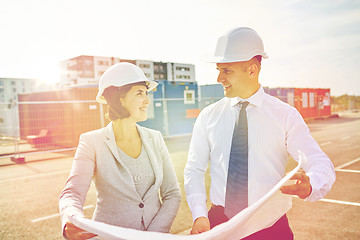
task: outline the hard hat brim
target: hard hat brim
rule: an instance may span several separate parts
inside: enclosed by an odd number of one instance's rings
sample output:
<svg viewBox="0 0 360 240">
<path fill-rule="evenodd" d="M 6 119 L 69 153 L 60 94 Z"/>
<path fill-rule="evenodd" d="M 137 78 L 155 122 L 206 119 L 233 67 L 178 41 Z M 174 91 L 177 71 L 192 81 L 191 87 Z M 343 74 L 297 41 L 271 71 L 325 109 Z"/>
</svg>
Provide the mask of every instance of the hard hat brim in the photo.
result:
<svg viewBox="0 0 360 240">
<path fill-rule="evenodd" d="M 223 63 L 240 62 L 247 61 L 251 59 L 256 56 L 261 56 L 265 59 L 269 58 L 268 57 L 268 55 L 264 52 L 257 52 L 259 53 L 254 53 L 250 55 L 238 56 L 226 56 L 228 57 L 220 56 L 215 56 L 209 59 L 208 63 Z"/>
<path fill-rule="evenodd" d="M 107 103 L 105 99 L 102 95 L 105 89 L 111 86 L 120 87 L 130 84 L 138 82 L 144 82 L 144 81 L 143 79 L 139 79 L 139 81 L 135 81 L 130 83 L 124 84 L 118 84 L 120 85 L 112 84 L 107 85 L 109 86 L 102 87 L 104 88 L 100 91 L 98 93 L 96 98 L 97 102 L 104 104 L 108 104 Z M 158 83 L 156 81 L 150 80 L 149 80 L 145 81 L 148 84 L 148 92 L 152 91 L 154 89 L 158 86 Z"/>
</svg>

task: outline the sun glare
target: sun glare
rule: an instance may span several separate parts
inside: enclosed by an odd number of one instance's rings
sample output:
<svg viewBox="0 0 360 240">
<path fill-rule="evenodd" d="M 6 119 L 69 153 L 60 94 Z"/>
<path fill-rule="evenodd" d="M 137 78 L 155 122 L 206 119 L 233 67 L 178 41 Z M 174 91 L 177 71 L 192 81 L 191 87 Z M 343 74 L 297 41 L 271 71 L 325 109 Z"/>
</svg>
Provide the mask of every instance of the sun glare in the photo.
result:
<svg viewBox="0 0 360 240">
<path fill-rule="evenodd" d="M 55 66 L 48 64 L 49 65 L 44 65 L 42 66 L 40 71 L 35 75 L 37 76 L 36 78 L 40 81 L 38 82 L 42 82 L 46 84 L 54 84 L 60 82 L 60 71 L 58 66 L 56 64 Z"/>
</svg>

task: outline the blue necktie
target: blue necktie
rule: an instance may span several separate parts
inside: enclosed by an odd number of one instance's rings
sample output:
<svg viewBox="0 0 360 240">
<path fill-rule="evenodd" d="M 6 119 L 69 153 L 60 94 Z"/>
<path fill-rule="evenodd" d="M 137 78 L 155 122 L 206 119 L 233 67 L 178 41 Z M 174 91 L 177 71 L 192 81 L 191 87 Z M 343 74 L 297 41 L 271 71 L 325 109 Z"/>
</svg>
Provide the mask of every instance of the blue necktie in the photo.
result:
<svg viewBox="0 0 360 240">
<path fill-rule="evenodd" d="M 225 213 L 228 217 L 230 219 L 242 210 L 248 206 L 248 128 L 247 121 L 246 108 L 250 102 L 243 102 L 241 108 L 238 120 L 235 126 L 233 135 L 231 148 L 229 162 L 227 182 L 225 201 Z"/>
</svg>

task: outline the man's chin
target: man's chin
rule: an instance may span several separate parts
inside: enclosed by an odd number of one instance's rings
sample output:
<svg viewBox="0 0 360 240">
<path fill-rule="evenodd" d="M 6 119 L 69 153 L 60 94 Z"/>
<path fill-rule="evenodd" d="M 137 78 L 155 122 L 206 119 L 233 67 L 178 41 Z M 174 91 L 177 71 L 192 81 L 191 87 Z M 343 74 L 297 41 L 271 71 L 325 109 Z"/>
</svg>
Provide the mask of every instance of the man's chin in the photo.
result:
<svg viewBox="0 0 360 240">
<path fill-rule="evenodd" d="M 229 92 L 224 91 L 224 96 L 228 98 L 232 98 L 236 96 L 232 96 L 234 95 Z"/>
</svg>

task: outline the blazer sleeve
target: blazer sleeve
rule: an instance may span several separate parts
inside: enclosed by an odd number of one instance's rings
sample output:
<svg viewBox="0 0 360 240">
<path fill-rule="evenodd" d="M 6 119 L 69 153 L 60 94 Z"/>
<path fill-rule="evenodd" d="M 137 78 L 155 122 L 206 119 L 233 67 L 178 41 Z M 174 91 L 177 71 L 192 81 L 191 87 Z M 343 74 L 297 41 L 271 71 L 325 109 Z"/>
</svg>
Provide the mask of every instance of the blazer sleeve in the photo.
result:
<svg viewBox="0 0 360 240">
<path fill-rule="evenodd" d="M 160 132 L 158 132 L 158 148 L 161 154 L 163 171 L 163 179 L 162 183 L 160 187 L 160 194 L 162 202 L 162 206 L 150 224 L 147 230 L 150 231 L 169 232 L 172 224 L 175 218 L 179 208 L 181 199 L 181 194 L 178 182 L 176 175 L 169 153 L 162 136 Z"/>
<path fill-rule="evenodd" d="M 62 225 L 62 229 L 64 237 L 66 237 L 64 234 L 64 228 L 66 223 L 68 222 L 69 216 L 77 216 L 84 217 L 83 211 L 83 207 L 86 197 L 95 169 L 95 150 L 91 145 L 89 137 L 83 134 L 80 137 L 79 144 L 75 154 L 71 171 L 64 188 L 60 196 L 59 205 L 60 216 Z"/>
</svg>

